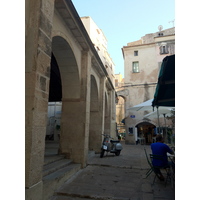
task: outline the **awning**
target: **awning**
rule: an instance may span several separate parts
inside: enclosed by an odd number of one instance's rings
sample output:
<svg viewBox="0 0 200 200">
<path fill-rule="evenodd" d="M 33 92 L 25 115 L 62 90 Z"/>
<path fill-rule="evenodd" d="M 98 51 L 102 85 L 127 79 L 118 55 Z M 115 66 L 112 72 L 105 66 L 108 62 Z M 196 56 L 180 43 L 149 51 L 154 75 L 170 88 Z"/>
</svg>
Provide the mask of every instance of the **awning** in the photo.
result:
<svg viewBox="0 0 200 200">
<path fill-rule="evenodd" d="M 162 117 L 164 117 L 164 114 L 167 118 L 167 116 L 171 116 L 172 114 L 172 109 L 173 111 L 174 107 L 159 107 L 158 110 L 159 108 L 159 118 Z M 152 112 L 148 114 L 144 115 L 144 118 L 149 118 L 150 119 L 157 118 L 158 116 L 158 115 L 157 111 L 153 111 L 155 112 Z M 163 109 L 160 109 L 161 108 Z"/>
<path fill-rule="evenodd" d="M 151 100 L 148 100 L 139 104 L 136 105 L 132 107 L 127 109 L 128 110 L 138 111 L 142 111 L 153 110 L 152 103 L 153 99 L 149 99 Z"/>
<path fill-rule="evenodd" d="M 154 96 L 154 101 L 153 99 L 152 105 L 153 107 L 166 106 L 175 107 L 175 55 L 170 55 L 172 56 L 166 56 L 163 60 L 160 71 L 158 79 L 158 81 L 156 89 Z"/>
</svg>

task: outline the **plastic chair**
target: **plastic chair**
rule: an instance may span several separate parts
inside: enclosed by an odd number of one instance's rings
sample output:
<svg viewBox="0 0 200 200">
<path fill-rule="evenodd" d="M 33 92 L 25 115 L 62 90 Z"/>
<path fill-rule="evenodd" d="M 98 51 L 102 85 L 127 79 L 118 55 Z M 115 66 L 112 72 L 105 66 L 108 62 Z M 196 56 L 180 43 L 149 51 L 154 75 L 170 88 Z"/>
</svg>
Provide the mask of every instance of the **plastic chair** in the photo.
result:
<svg viewBox="0 0 200 200">
<path fill-rule="evenodd" d="M 166 174 L 167 174 L 165 185 L 166 185 L 168 179 L 170 179 L 171 181 L 170 167 L 169 165 L 163 166 L 162 167 L 153 165 L 152 163 L 154 159 L 163 160 L 163 156 L 162 155 L 158 155 L 150 154 L 151 163 L 152 167 L 153 172 L 154 170 L 155 175 L 153 183 L 154 185 L 156 177 L 160 179 L 160 175 L 162 174 L 161 171 L 162 169 L 166 170 Z"/>
</svg>

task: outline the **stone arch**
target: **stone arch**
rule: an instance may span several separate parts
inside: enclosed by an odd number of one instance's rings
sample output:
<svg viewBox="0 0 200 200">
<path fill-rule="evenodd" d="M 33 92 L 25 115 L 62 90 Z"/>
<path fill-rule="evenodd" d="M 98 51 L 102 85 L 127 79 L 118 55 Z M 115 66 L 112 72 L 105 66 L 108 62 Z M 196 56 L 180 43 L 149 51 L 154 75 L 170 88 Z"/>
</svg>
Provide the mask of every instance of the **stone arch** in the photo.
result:
<svg viewBox="0 0 200 200">
<path fill-rule="evenodd" d="M 106 134 L 110 134 L 110 119 L 109 104 L 109 95 L 106 91 L 105 93 L 105 103 L 104 118 L 104 133 Z"/>
<path fill-rule="evenodd" d="M 118 133 L 122 134 L 121 135 L 125 136 L 124 132 L 125 134 L 125 107 L 126 97 L 122 95 L 118 95 L 117 99 L 116 110 L 116 120 Z"/>
<path fill-rule="evenodd" d="M 84 130 L 85 124 L 85 111 L 84 113 L 85 106 L 81 100 L 81 83 L 79 74 L 79 70 L 76 58 L 75 53 L 68 42 L 63 38 L 59 36 L 54 36 L 52 40 L 52 51 L 58 65 L 60 72 L 61 81 L 62 87 L 62 110 L 60 126 L 61 130 L 60 135 L 60 153 L 65 154 L 67 158 L 72 159 L 74 162 L 79 163 L 85 164 L 85 143 L 84 139 L 85 129 Z"/>
<path fill-rule="evenodd" d="M 155 122 L 148 120 L 149 121 L 145 120 L 141 120 L 139 121 L 135 124 L 135 128 L 138 124 L 146 122 L 151 124 L 155 126 L 157 126 L 157 124 Z"/>
<path fill-rule="evenodd" d="M 99 98 L 98 85 L 96 79 L 93 75 L 91 75 L 90 86 L 90 116 L 89 135 L 89 150 L 96 151 L 94 152 L 98 152 L 100 151 L 101 135 L 101 113 L 99 107 L 100 109 Z"/>
<path fill-rule="evenodd" d="M 105 94 L 105 116 L 106 118 L 109 114 L 108 109 L 108 96 L 106 91 Z"/>
<path fill-rule="evenodd" d="M 153 138 L 155 133 L 154 130 L 156 127 L 155 123 L 150 122 L 146 120 L 145 120 L 138 122 L 135 126 L 137 129 L 137 134 L 139 135 L 136 135 L 140 138 L 144 138 L 145 139 L 145 143 L 147 144 L 151 144 L 153 142 Z"/>
<path fill-rule="evenodd" d="M 91 90 L 90 91 L 90 110 L 91 112 L 96 111 L 100 110 L 99 109 L 99 101 L 98 88 L 96 80 L 94 76 L 92 75 L 91 74 L 91 79 L 90 84 L 91 82 L 90 86 Z"/>
<path fill-rule="evenodd" d="M 100 94 L 101 88 L 100 89 L 101 85 L 100 86 L 101 82 L 101 79 L 95 71 L 93 66 L 92 64 L 91 72 L 90 76 L 91 74 L 91 81 L 92 79 L 96 81 L 95 82 L 97 88 L 98 94 Z M 100 99 L 100 96 L 99 97 Z"/>
<path fill-rule="evenodd" d="M 63 105 L 63 100 L 70 99 L 80 99 L 80 86 L 78 66 L 76 61 L 75 56 L 70 45 L 65 39 L 60 36 L 54 36 L 52 39 L 52 46 L 51 63 L 50 74 L 49 93 L 48 116 L 48 121 L 47 125 L 46 138 L 51 140 L 58 141 L 58 136 L 60 135 L 60 131 L 61 123 L 65 121 L 63 116 L 65 116 L 66 112 L 63 108 L 62 103 Z M 53 153 L 56 154 L 56 152 Z"/>
<path fill-rule="evenodd" d="M 52 52 L 51 59 L 51 64 L 50 75 L 49 92 L 49 102 L 54 102 L 61 101 L 62 99 L 62 86 L 61 79 L 60 70 L 57 63 L 56 59 L 53 53 Z"/>
<path fill-rule="evenodd" d="M 55 144 L 57 147 L 56 149 L 54 145 L 54 151 L 51 150 L 51 154 L 57 154 L 58 152 L 58 148 L 59 148 L 58 144 L 60 132 L 60 121 L 61 117 L 62 99 L 62 86 L 61 75 L 59 67 L 55 57 L 53 53 L 51 54 L 50 73 L 49 89 L 48 106 L 47 120 L 46 135 L 46 141 L 45 145 L 48 145 L 48 140 L 54 140 L 56 144 Z M 48 150 L 49 148 L 51 148 L 46 146 Z M 50 153 L 45 152 L 48 154 Z"/>
<path fill-rule="evenodd" d="M 59 67 L 61 74 L 62 88 L 63 86 L 62 95 L 62 99 L 79 99 L 80 97 L 80 81 L 78 67 L 74 53 L 71 47 L 67 41 L 63 38 L 59 36 L 54 36 L 52 42 L 52 51 L 55 57 Z"/>
<path fill-rule="evenodd" d="M 118 97 L 120 97 L 124 99 L 125 101 L 126 99 L 127 98 L 123 95 L 118 95 Z"/>
</svg>

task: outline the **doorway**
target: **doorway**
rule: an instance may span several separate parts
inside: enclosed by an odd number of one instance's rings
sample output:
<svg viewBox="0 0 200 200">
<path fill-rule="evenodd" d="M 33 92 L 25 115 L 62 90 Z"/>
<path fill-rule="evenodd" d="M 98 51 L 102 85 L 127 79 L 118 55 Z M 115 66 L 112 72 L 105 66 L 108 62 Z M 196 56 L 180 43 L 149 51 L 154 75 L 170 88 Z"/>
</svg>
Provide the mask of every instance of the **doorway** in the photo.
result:
<svg viewBox="0 0 200 200">
<path fill-rule="evenodd" d="M 156 126 L 148 122 L 142 122 L 136 125 L 138 136 L 138 138 L 144 138 L 145 142 L 145 144 L 150 144 L 154 142 L 155 138 L 154 138 L 156 134 L 155 135 L 156 131 L 155 133 Z"/>
</svg>

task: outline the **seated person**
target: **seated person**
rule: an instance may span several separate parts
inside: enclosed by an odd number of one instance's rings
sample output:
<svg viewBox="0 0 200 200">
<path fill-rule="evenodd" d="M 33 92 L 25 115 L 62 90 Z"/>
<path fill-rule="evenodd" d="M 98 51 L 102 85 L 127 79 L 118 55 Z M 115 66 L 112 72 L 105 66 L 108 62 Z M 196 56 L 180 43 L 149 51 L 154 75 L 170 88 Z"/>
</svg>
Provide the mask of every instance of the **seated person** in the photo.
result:
<svg viewBox="0 0 200 200">
<path fill-rule="evenodd" d="M 161 155 L 162 157 L 162 159 L 153 159 L 152 164 L 154 165 L 152 166 L 163 167 L 169 167 L 172 163 L 171 164 L 168 160 L 167 153 L 174 154 L 173 150 L 169 148 L 170 147 L 162 142 L 164 142 L 163 138 L 164 137 L 160 134 L 156 136 L 156 143 L 152 143 L 151 146 L 152 154 L 157 155 Z M 159 176 L 160 181 L 161 180 L 164 180 L 164 178 L 162 174 L 159 169 L 156 169 Z M 173 167 L 174 169 L 174 166 Z"/>
</svg>

